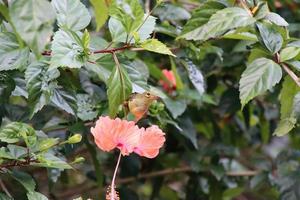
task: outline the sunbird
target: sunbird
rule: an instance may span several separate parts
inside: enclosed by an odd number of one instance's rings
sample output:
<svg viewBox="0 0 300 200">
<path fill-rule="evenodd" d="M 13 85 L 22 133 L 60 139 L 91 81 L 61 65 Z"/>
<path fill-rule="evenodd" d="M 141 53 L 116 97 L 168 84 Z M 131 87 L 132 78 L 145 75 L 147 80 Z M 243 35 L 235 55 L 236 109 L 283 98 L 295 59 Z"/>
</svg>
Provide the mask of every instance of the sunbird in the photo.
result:
<svg viewBox="0 0 300 200">
<path fill-rule="evenodd" d="M 134 121 L 136 122 L 140 120 L 147 112 L 152 102 L 158 99 L 159 99 L 159 97 L 151 93 L 146 91 L 146 92 L 140 94 L 138 93 L 133 93 L 129 98 L 127 102 L 125 102 L 125 105 L 127 105 L 129 112 L 134 115 L 135 119 Z"/>
</svg>

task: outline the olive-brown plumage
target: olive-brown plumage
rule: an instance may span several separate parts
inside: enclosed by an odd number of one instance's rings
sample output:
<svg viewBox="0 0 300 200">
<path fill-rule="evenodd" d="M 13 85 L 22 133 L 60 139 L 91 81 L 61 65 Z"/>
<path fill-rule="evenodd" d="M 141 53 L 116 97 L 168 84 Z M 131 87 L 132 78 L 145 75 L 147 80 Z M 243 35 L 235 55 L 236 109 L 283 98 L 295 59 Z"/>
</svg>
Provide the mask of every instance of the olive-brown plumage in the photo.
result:
<svg viewBox="0 0 300 200">
<path fill-rule="evenodd" d="M 135 122 L 139 121 L 147 112 L 150 106 L 153 101 L 158 99 L 158 97 L 157 96 L 152 94 L 149 92 L 145 92 L 141 94 L 137 93 L 132 94 L 128 101 L 128 108 L 131 114 L 132 113 L 135 117 Z"/>
</svg>

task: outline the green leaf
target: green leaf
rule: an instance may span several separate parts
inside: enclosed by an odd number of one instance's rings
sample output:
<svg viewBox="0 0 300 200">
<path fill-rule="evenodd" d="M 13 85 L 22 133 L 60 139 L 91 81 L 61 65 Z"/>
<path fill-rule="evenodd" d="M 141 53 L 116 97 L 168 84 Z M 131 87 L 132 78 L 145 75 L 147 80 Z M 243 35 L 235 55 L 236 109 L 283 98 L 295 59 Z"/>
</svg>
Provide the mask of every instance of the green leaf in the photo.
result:
<svg viewBox="0 0 300 200">
<path fill-rule="evenodd" d="M 295 70 L 300 71 L 300 61 L 289 61 L 286 63 L 295 69 Z"/>
<path fill-rule="evenodd" d="M 127 38 L 127 34 L 125 29 L 122 24 L 119 20 L 112 17 L 111 17 L 108 22 L 108 25 L 111 36 L 113 42 L 123 42 L 125 43 Z"/>
<path fill-rule="evenodd" d="M 90 0 L 91 3 L 94 9 L 95 17 L 96 22 L 97 26 L 96 30 L 99 31 L 100 29 L 105 23 L 108 17 L 108 10 L 109 4 L 108 6 L 107 1 L 103 0 Z"/>
<path fill-rule="evenodd" d="M 121 1 L 113 0 L 113 1 L 109 9 L 109 15 L 114 18 L 120 21 L 128 34 L 132 33 L 135 30 L 140 26 L 143 20 L 144 14 L 144 12 L 139 2 L 139 0 L 127 0 Z"/>
<path fill-rule="evenodd" d="M 242 194 L 245 189 L 240 187 L 235 187 L 237 188 L 232 188 L 228 189 L 223 192 L 223 200 L 228 200 L 235 199 L 233 198 L 240 196 L 238 195 Z"/>
<path fill-rule="evenodd" d="M 57 16 L 58 26 L 62 28 L 66 28 L 74 31 L 78 31 L 83 29 L 87 27 L 91 20 L 91 17 L 88 10 L 87 9 L 80 1 L 81 0 L 52 0 L 52 5 L 54 8 L 56 12 Z"/>
<path fill-rule="evenodd" d="M 0 105 L 8 102 L 9 98 L 11 94 L 15 88 L 15 83 L 11 76 L 7 73 L 5 72 L 1 72 L 0 75 L 0 97 L 1 95 L 0 101 Z"/>
<path fill-rule="evenodd" d="M 18 1 L 13 1 L 9 9 L 11 19 L 17 31 L 21 37 L 33 51 L 37 55 L 43 51 L 45 46 L 49 41 L 52 34 L 52 25 L 55 19 L 55 14 L 50 3 L 46 0 L 16 0 Z"/>
<path fill-rule="evenodd" d="M 197 132 L 191 119 L 191 118 L 186 117 L 183 117 L 179 118 L 179 127 L 181 128 L 180 133 L 181 134 L 189 140 L 196 150 L 197 149 L 198 149 Z"/>
<path fill-rule="evenodd" d="M 51 63 L 51 67 L 61 67 L 78 68 L 82 67 L 85 63 L 88 57 L 86 48 L 84 45 L 83 41 L 78 34 L 72 31 L 60 30 L 59 31 L 55 33 L 51 49 L 52 51 Z M 85 38 L 84 36 L 83 39 Z"/>
<path fill-rule="evenodd" d="M 91 120 L 95 119 L 96 118 L 98 113 L 95 110 L 96 106 L 92 99 L 89 95 L 85 94 L 77 94 L 76 96 L 76 100 L 78 109 L 77 111 L 77 115 L 80 119 L 84 121 Z"/>
<path fill-rule="evenodd" d="M 13 200 L 13 199 L 6 195 L 2 193 L 0 193 L 0 199 L 3 200 Z"/>
<path fill-rule="evenodd" d="M 29 94 L 29 98 L 28 98 L 30 109 L 30 115 L 31 117 L 37 112 L 43 108 L 44 106 L 50 102 L 50 98 L 54 90 L 57 86 L 57 85 L 56 81 L 54 81 L 60 74 L 58 70 L 54 68 L 50 69 L 49 70 L 49 65 L 45 62 L 36 62 L 29 65 L 25 73 L 26 86 Z"/>
<path fill-rule="evenodd" d="M 187 32 L 180 36 L 180 38 L 184 38 L 188 40 L 206 40 L 210 38 L 214 38 L 222 35 L 226 32 L 232 29 L 243 27 L 253 24 L 256 20 L 244 9 L 236 7 L 229 7 L 231 8 L 226 8 L 218 11 L 210 17 L 209 21 L 206 24 L 202 25 L 191 31 Z"/>
<path fill-rule="evenodd" d="M 178 73 L 177 67 L 173 58 L 171 57 L 170 56 L 171 68 L 173 73 L 175 77 L 176 83 L 176 89 L 181 90 L 185 87 L 184 86 L 180 76 Z"/>
<path fill-rule="evenodd" d="M 0 159 L 4 158 L 7 159 L 14 159 L 16 158 L 12 155 L 11 154 L 8 150 L 8 149 L 4 147 L 0 147 Z"/>
<path fill-rule="evenodd" d="M 195 64 L 191 61 L 182 61 L 182 62 L 186 68 L 188 72 L 189 77 L 194 86 L 197 90 L 198 92 L 201 96 L 203 95 L 205 91 L 204 82 L 204 78 L 202 74 Z"/>
<path fill-rule="evenodd" d="M 6 126 L 0 129 L 0 140 L 1 142 L 12 143 L 16 143 L 22 140 L 23 139 L 28 147 L 33 146 L 36 142 L 37 139 L 35 131 L 32 127 L 27 124 L 19 122 L 13 122 L 6 125 Z"/>
<path fill-rule="evenodd" d="M 0 33 L 0 71 L 5 70 L 21 69 L 25 67 L 27 65 L 28 61 L 29 53 L 29 49 L 25 47 L 26 48 L 20 48 L 19 44 L 15 35 L 11 33 L 7 32 L 3 32 L 5 33 Z"/>
<path fill-rule="evenodd" d="M 269 90 L 281 80 L 282 76 L 282 71 L 280 66 L 273 61 L 269 59 L 263 58 L 258 58 L 248 65 L 245 71 L 244 71 L 240 80 L 239 86 L 240 96 L 241 103 L 243 107 L 252 99 L 268 90 Z"/>
<path fill-rule="evenodd" d="M 295 118 L 291 117 L 292 118 L 285 118 L 281 120 L 280 121 L 278 125 L 273 134 L 274 135 L 280 137 L 285 135 L 291 131 L 294 127 L 297 121 Z"/>
<path fill-rule="evenodd" d="M 26 82 L 24 78 L 19 77 L 15 77 L 14 79 L 16 87 L 15 88 L 12 94 L 12 96 L 22 96 L 26 98 L 27 100 L 28 96 L 28 93 L 26 89 Z"/>
<path fill-rule="evenodd" d="M 173 21 L 188 20 L 191 16 L 189 12 L 185 9 L 179 6 L 168 3 L 165 3 L 155 9 L 154 10 L 154 14 L 159 17 L 161 21 Z"/>
<path fill-rule="evenodd" d="M 133 61 L 128 63 L 124 63 L 123 65 L 127 72 L 129 76 L 129 77 L 133 84 L 132 85 L 133 88 L 132 91 L 133 92 L 141 93 L 149 89 L 149 86 L 147 85 L 147 81 L 149 77 L 149 73 L 148 68 L 143 61 L 139 60 L 140 59 L 136 59 Z"/>
<path fill-rule="evenodd" d="M 28 200 L 48 200 L 48 198 L 44 195 L 38 192 L 28 192 L 27 195 Z"/>
<path fill-rule="evenodd" d="M 52 147 L 58 144 L 59 142 L 59 138 L 45 138 L 47 139 L 43 139 L 38 142 L 37 150 L 42 152 L 43 151 L 49 150 Z"/>
<path fill-rule="evenodd" d="M 295 116 L 298 120 L 300 116 L 300 92 L 299 92 L 295 95 L 293 105 L 293 113 L 292 111 L 293 116 Z"/>
<path fill-rule="evenodd" d="M 293 111 L 294 98 L 297 93 L 300 92 L 300 89 L 294 81 L 288 76 L 286 76 L 283 83 L 282 88 L 280 95 L 280 101 L 281 107 L 280 111 L 281 119 L 288 118 L 290 118 L 293 114 L 292 115 Z"/>
<path fill-rule="evenodd" d="M 109 113 L 111 117 L 115 117 L 118 111 L 120 105 L 128 98 L 131 93 L 132 89 L 132 84 L 130 79 L 127 73 L 122 67 L 117 65 L 112 72 L 108 81 L 107 84 L 108 89 L 107 92 L 109 104 Z"/>
<path fill-rule="evenodd" d="M 145 41 L 139 45 L 144 49 L 150 51 L 162 54 L 170 55 L 176 57 L 169 49 L 166 45 L 156 39 L 149 39 Z"/>
<path fill-rule="evenodd" d="M 143 42 L 150 37 L 150 35 L 153 31 L 155 27 L 156 22 L 156 18 L 152 16 L 149 16 L 145 15 L 144 18 L 144 20 L 146 20 L 139 28 L 139 30 L 135 29 L 132 32 L 128 37 L 129 38 L 133 37 L 133 33 L 137 33 L 140 38 L 140 42 Z M 127 34 L 125 28 L 123 27 L 121 22 L 116 19 L 112 17 L 109 21 L 108 24 L 112 39 L 115 42 L 120 42 L 125 43 L 127 38 Z M 131 43 L 135 43 L 135 40 L 133 39 L 129 42 Z"/>
<path fill-rule="evenodd" d="M 281 48 L 283 43 L 283 39 L 281 35 L 274 27 L 275 26 L 269 23 L 256 23 L 256 25 L 260 33 L 261 38 L 263 43 L 272 54 L 274 54 L 278 52 Z"/>
<path fill-rule="evenodd" d="M 16 180 L 23 185 L 24 188 L 29 192 L 34 192 L 36 185 L 36 184 L 32 177 L 28 174 L 24 172 L 17 170 L 19 171 L 15 170 L 10 174 L 15 180 Z"/>
<path fill-rule="evenodd" d="M 100 80 L 104 82 L 104 83 L 108 83 L 107 82 L 110 76 L 111 72 L 107 69 L 101 65 L 97 63 L 98 64 L 91 63 L 87 62 L 89 63 L 86 63 L 85 68 L 92 73 L 96 74 Z"/>
<path fill-rule="evenodd" d="M 286 20 L 276 13 L 270 12 L 270 14 L 269 12 L 265 18 L 266 19 L 275 24 L 279 26 L 289 26 L 288 22 Z"/>
<path fill-rule="evenodd" d="M 70 114 L 74 115 L 75 117 L 75 113 L 73 107 L 75 107 L 76 103 L 76 98 L 72 95 L 69 93 L 65 91 L 61 88 L 55 88 L 50 98 L 51 99 L 51 103 L 55 105 L 57 107 L 65 111 Z"/>
<path fill-rule="evenodd" d="M 166 96 L 167 97 L 162 98 L 162 99 L 165 104 L 167 108 L 170 112 L 173 118 L 175 119 L 179 116 L 183 114 L 187 107 L 187 105 L 185 101 L 183 100 L 174 100 Z"/>
<path fill-rule="evenodd" d="M 10 154 L 12 155 L 14 159 L 18 159 L 23 156 L 26 155 L 27 155 L 28 151 L 27 153 L 27 148 L 21 146 L 9 144 L 8 146 L 7 144 L 7 149 L 8 149 Z"/>
<path fill-rule="evenodd" d="M 235 31 L 231 31 L 227 33 L 223 36 L 223 38 L 230 39 L 245 40 L 254 41 L 258 41 L 258 39 L 256 35 L 249 32 L 243 32 Z"/>
<path fill-rule="evenodd" d="M 206 1 L 201 7 L 194 10 L 191 17 L 184 26 L 182 32 L 182 34 L 184 34 L 194 30 L 199 27 L 205 24 L 209 21 L 210 17 L 218 11 L 225 8 L 225 5 L 219 2 L 215 1 Z"/>
<path fill-rule="evenodd" d="M 282 62 L 293 59 L 294 58 L 300 53 L 300 48 L 296 47 L 287 47 L 283 49 L 280 53 L 280 61 Z"/>
<path fill-rule="evenodd" d="M 258 20 L 260 20 L 264 18 L 269 14 L 267 13 L 270 13 L 268 5 L 269 4 L 265 2 L 261 2 L 257 5 L 258 7 L 258 9 L 255 14 L 255 18 Z"/>
<path fill-rule="evenodd" d="M 299 104 L 298 98 L 296 98 L 297 95 L 300 91 L 300 89 L 294 81 L 288 76 L 286 76 L 283 83 L 282 89 L 280 95 L 280 102 L 281 106 L 280 113 L 280 121 L 273 135 L 279 136 L 283 136 L 290 132 L 294 127 L 297 121 L 296 117 L 300 113 L 296 112 L 298 111 L 298 102 Z"/>
<path fill-rule="evenodd" d="M 66 162 L 60 158 L 54 155 L 53 154 L 53 153 L 48 152 L 46 153 L 39 154 L 38 153 L 37 158 L 39 162 L 30 164 L 33 166 L 42 167 L 50 168 L 67 169 L 72 169 L 72 166 L 71 166 Z"/>
</svg>

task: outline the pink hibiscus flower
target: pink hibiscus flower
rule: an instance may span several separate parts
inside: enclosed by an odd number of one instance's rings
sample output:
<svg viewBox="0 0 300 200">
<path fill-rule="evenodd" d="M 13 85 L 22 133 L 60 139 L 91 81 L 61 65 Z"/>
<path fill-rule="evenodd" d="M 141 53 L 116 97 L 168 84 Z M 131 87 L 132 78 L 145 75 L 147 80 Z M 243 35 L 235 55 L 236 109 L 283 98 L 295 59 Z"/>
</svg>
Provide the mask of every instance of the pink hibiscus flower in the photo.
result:
<svg viewBox="0 0 300 200">
<path fill-rule="evenodd" d="M 142 128 L 138 128 L 134 123 L 126 120 L 122 120 L 118 118 L 114 119 L 110 119 L 109 117 L 101 117 L 96 121 L 96 126 L 91 128 L 91 131 L 94 137 L 96 145 L 103 151 L 110 151 L 116 148 L 120 149 L 122 155 L 128 155 L 133 152 L 137 153 L 138 155 L 143 156 L 149 158 L 153 158 L 157 156 L 159 152 L 159 150 L 163 145 L 165 141 L 165 133 L 157 126 L 152 126 L 146 129 Z"/>
<path fill-rule="evenodd" d="M 163 75 L 167 78 L 168 82 L 164 80 L 160 80 L 159 82 L 162 86 L 164 90 L 170 93 L 175 90 L 176 90 L 176 79 L 173 73 L 173 71 L 165 69 L 163 70 L 162 71 Z"/>
</svg>

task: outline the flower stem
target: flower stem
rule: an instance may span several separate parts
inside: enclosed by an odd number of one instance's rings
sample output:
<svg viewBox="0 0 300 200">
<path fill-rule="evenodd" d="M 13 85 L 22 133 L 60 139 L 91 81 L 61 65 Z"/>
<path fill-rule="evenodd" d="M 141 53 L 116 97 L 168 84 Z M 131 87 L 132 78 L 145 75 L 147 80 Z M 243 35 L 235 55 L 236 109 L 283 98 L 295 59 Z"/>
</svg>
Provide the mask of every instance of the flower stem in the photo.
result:
<svg viewBox="0 0 300 200">
<path fill-rule="evenodd" d="M 111 185 L 111 200 L 115 200 L 115 195 L 114 197 L 115 193 L 115 182 L 116 176 L 119 166 L 122 154 L 121 155 L 121 150 L 118 157 L 118 159 L 115 169 Z"/>
</svg>

